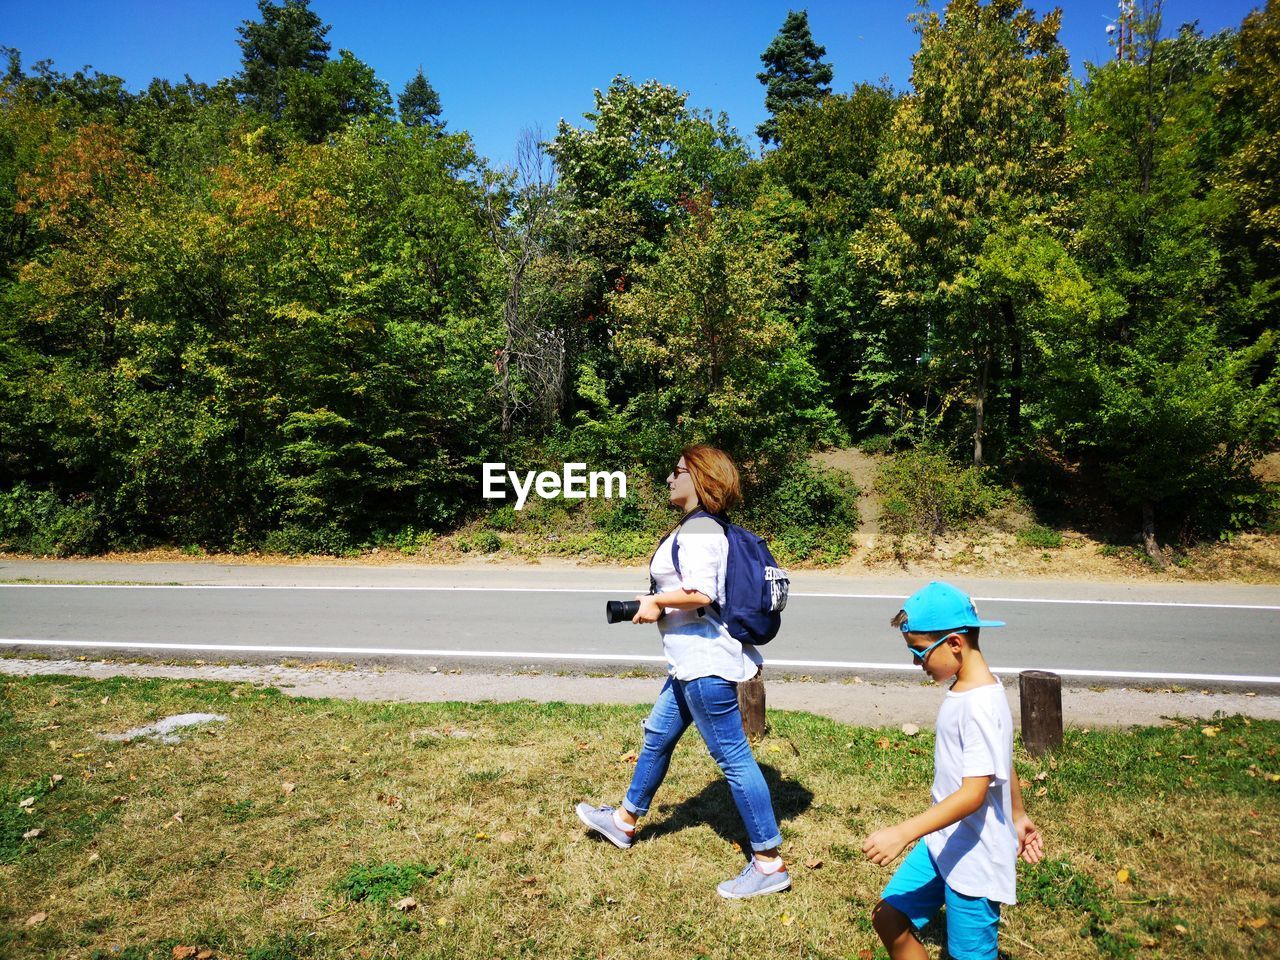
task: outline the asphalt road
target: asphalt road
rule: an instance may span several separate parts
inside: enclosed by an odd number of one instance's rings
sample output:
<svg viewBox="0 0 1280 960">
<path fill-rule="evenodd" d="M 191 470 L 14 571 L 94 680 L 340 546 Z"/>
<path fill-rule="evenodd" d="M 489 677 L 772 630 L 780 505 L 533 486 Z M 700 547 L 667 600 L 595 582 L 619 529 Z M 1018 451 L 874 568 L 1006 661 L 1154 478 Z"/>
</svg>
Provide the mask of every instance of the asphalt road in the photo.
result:
<svg viewBox="0 0 1280 960">
<path fill-rule="evenodd" d="M 639 579 L 634 571 L 415 569 L 344 568 L 156 567 L 68 565 L 78 577 L 50 565 L 0 563 L 0 579 L 97 580 L 179 579 L 192 585 L 54 584 L 0 583 L 0 649 L 118 656 L 125 653 L 222 659 L 332 658 L 368 662 L 480 661 L 502 667 L 536 664 L 660 665 L 663 658 L 654 628 L 605 624 L 604 599 L 633 595 Z M 1045 668 L 1084 682 L 1138 680 L 1280 684 L 1280 588 L 1188 587 L 1139 589 L 1127 584 L 963 583 L 974 594 L 983 617 L 1006 620 L 1009 627 L 984 631 L 983 650 L 998 672 Z M 797 577 L 780 636 L 764 651 L 767 663 L 792 672 L 913 671 L 888 620 L 920 579 L 867 580 L 813 575 Z"/>
</svg>

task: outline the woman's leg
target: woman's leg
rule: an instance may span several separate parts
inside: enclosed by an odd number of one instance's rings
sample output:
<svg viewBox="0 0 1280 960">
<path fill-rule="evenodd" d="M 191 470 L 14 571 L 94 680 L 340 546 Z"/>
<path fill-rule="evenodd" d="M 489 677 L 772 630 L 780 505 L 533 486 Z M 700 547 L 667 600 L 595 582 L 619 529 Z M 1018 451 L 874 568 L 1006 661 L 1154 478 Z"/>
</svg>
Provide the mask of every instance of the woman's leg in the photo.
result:
<svg viewBox="0 0 1280 960">
<path fill-rule="evenodd" d="M 684 697 L 690 713 L 710 751 L 724 773 L 737 808 L 744 821 L 753 852 L 772 855 L 782 841 L 767 785 L 746 739 L 742 724 L 735 683 L 719 677 L 705 677 L 683 683 Z"/>
<path fill-rule="evenodd" d="M 629 823 L 648 812 L 651 802 L 667 773 L 672 753 L 681 736 L 693 720 L 677 682 L 669 676 L 649 715 L 643 723 L 644 743 L 638 757 L 630 786 L 624 799 L 621 814 Z"/>
</svg>

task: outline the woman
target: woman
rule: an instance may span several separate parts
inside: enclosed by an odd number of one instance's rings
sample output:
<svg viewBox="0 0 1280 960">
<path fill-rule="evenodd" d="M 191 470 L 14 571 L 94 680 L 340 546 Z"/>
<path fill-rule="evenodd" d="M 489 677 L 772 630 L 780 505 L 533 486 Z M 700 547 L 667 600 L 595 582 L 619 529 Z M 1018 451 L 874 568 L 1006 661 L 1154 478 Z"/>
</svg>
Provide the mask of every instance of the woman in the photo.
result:
<svg viewBox="0 0 1280 960">
<path fill-rule="evenodd" d="M 655 592 L 637 597 L 641 604 L 633 623 L 658 623 L 669 667 L 668 678 L 644 725 L 644 742 L 630 786 L 620 808 L 577 804 L 577 814 L 587 826 L 624 850 L 632 844 L 638 818 L 646 813 L 665 776 L 675 746 L 690 723 L 695 724 L 727 780 L 735 803 L 745 825 L 754 856 L 737 877 L 718 885 L 721 897 L 736 899 L 777 892 L 790 887 L 790 877 L 778 851 L 781 840 L 768 788 L 747 742 L 737 700 L 736 683 L 756 676 L 763 660 L 755 647 L 743 644 L 729 634 L 714 604 L 722 604 L 729 543 L 719 523 L 707 514 L 723 514 L 741 499 L 738 471 L 724 451 L 701 445 L 686 448 L 667 480 L 671 503 L 684 514 L 680 525 L 659 544 L 649 568 Z M 679 573 L 672 553 L 678 541 Z"/>
</svg>

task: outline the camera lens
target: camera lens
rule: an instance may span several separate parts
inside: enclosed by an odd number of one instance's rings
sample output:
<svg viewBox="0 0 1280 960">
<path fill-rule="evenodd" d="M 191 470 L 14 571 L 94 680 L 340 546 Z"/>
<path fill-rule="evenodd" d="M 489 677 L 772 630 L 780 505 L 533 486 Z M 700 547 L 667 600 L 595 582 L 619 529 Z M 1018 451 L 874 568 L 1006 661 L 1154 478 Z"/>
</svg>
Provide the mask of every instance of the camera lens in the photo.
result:
<svg viewBox="0 0 1280 960">
<path fill-rule="evenodd" d="M 636 600 L 623 601 L 617 600 L 611 600 L 606 602 L 606 618 L 609 625 L 621 622 L 629 622 L 640 610 L 640 601 Z"/>
</svg>

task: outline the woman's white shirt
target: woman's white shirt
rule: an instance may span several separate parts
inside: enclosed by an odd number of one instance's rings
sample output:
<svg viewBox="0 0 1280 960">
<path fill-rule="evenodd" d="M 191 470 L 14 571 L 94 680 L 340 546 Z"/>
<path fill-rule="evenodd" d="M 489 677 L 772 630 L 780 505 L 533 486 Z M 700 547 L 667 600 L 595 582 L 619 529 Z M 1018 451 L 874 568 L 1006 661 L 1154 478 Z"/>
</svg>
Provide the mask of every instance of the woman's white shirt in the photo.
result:
<svg viewBox="0 0 1280 960">
<path fill-rule="evenodd" d="M 736 682 L 752 678 L 763 661 L 756 647 L 742 643 L 731 636 L 715 610 L 707 606 L 700 617 L 697 609 L 683 610 L 668 607 L 658 623 L 671 675 L 682 681 L 708 676 L 717 676 Z M 649 567 L 658 593 L 680 589 L 700 592 L 723 605 L 728 554 L 728 540 L 719 524 L 709 516 L 699 516 L 690 520 L 660 545 Z M 679 540 L 680 573 L 676 573 L 673 551 L 677 536 Z"/>
</svg>

